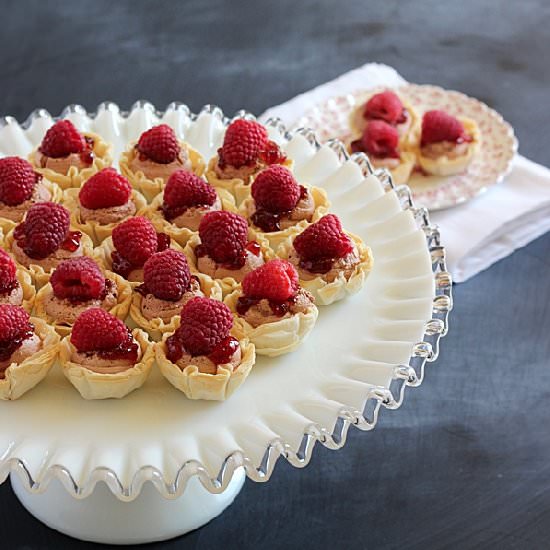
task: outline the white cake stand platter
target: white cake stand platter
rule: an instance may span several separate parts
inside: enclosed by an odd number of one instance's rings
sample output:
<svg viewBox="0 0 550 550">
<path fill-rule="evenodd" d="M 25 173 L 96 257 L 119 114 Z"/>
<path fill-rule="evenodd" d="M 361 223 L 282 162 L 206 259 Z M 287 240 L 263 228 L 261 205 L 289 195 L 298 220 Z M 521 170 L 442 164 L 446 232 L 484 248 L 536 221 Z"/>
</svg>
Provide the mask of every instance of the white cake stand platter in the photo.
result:
<svg viewBox="0 0 550 550">
<path fill-rule="evenodd" d="M 421 385 L 425 364 L 437 359 L 440 337 L 447 332 L 447 317 L 452 306 L 451 282 L 437 228 L 430 224 L 426 210 L 413 205 L 408 187 L 395 187 L 386 173 L 374 173 L 365 154 L 348 156 L 341 142 L 333 141 L 320 145 L 311 131 L 302 129 L 288 133 L 277 119 L 267 122 L 270 134 L 293 160 L 298 180 L 325 188 L 332 203 L 332 211 L 340 216 L 345 228 L 361 236 L 371 246 L 376 263 L 362 291 L 338 304 L 322 308 L 315 330 L 297 352 L 274 359 L 260 358 L 245 384 L 226 403 L 189 401 L 154 371 L 144 387 L 121 400 L 84 401 L 56 367 L 41 384 L 17 401 L 0 403 L 0 480 L 10 478 L 17 497 L 35 517 L 59 531 L 84 540 L 109 543 L 142 543 L 171 538 L 204 524 L 224 510 L 239 492 L 246 476 L 255 481 L 268 481 L 280 455 L 299 468 L 307 465 L 316 441 L 332 449 L 343 447 L 350 424 L 366 431 L 374 428 L 381 408 L 398 409 L 406 388 Z M 228 120 L 217 107 L 206 106 L 194 116 L 185 105 L 173 103 L 162 113 L 146 102 L 138 102 L 126 113 L 110 102 L 100 105 L 96 113 L 89 114 L 80 106 L 68 106 L 61 116 L 71 119 L 80 129 L 95 131 L 114 144 L 116 156 L 143 131 L 162 120 L 170 125 L 208 160 L 220 145 Z M 0 155 L 27 155 L 54 121 L 46 111 L 38 110 L 22 125 L 12 118 L 0 119 Z M 236 117 L 252 116 L 241 111 Z"/>
</svg>

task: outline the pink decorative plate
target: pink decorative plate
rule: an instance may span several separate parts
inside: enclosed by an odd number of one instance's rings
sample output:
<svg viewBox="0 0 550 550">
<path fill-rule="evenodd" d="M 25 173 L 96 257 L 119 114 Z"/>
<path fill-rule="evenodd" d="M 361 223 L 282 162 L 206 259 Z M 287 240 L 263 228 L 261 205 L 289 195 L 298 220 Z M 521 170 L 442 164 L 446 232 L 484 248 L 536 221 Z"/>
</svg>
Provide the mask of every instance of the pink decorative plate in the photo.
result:
<svg viewBox="0 0 550 550">
<path fill-rule="evenodd" d="M 416 202 L 433 210 L 443 209 L 462 203 L 475 197 L 492 185 L 500 182 L 509 172 L 518 144 L 512 127 L 497 112 L 478 100 L 456 91 L 448 91 L 436 86 L 408 84 L 395 89 L 398 93 L 406 98 L 421 113 L 433 109 L 442 109 L 453 115 L 460 115 L 475 119 L 482 133 L 482 144 L 480 150 L 466 171 L 458 175 L 447 177 L 425 176 L 415 172 L 408 183 Z M 368 90 L 361 90 L 345 95 L 332 98 L 314 107 L 298 120 L 296 127 L 307 127 L 313 129 L 323 142 L 334 137 L 345 142 L 352 136 L 348 118 L 355 108 L 365 102 L 369 96 L 386 88 L 375 88 Z"/>
</svg>

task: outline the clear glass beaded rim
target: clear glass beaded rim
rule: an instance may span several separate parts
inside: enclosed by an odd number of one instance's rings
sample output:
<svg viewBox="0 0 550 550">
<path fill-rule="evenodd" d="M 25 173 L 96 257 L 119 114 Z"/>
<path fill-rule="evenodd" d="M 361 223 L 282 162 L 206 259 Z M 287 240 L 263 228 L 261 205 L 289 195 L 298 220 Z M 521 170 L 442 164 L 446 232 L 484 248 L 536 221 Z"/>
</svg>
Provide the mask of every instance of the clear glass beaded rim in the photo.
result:
<svg viewBox="0 0 550 550">
<path fill-rule="evenodd" d="M 38 482 L 34 479 L 21 459 L 0 457 L 0 480 L 5 480 L 10 473 L 18 474 L 29 492 L 36 493 L 44 492 L 52 479 L 58 479 L 70 494 L 76 498 L 84 498 L 92 493 L 97 482 L 103 481 L 118 499 L 129 502 L 138 496 L 144 483 L 150 480 L 164 498 L 172 499 L 182 495 L 188 480 L 195 475 L 210 493 L 221 493 L 226 489 L 237 469 L 243 468 L 250 479 L 259 482 L 269 481 L 277 461 L 282 455 L 291 465 L 302 468 L 309 463 L 316 441 L 330 449 L 339 449 L 345 445 L 348 429 L 352 425 L 364 431 L 370 431 L 376 426 L 381 408 L 397 410 L 404 401 L 406 389 L 420 386 L 424 379 L 426 365 L 435 361 L 439 354 L 440 339 L 447 334 L 449 317 L 452 306 L 452 278 L 446 267 L 445 250 L 441 243 L 438 227 L 430 223 L 427 209 L 415 206 L 409 188 L 405 185 L 395 186 L 388 170 L 375 170 L 364 153 L 348 154 L 342 141 L 334 139 L 325 143 L 342 161 L 351 160 L 357 164 L 365 176 L 374 175 L 379 179 L 385 190 L 396 194 L 402 209 L 412 213 L 417 225 L 424 233 L 430 255 L 435 288 L 431 317 L 425 324 L 423 340 L 414 345 L 408 363 L 395 366 L 390 388 L 372 388 L 362 411 L 344 408 L 340 411 L 334 430 L 330 431 L 318 424 L 312 422 L 304 432 L 298 451 L 294 451 L 282 438 L 277 438 L 268 445 L 258 468 L 241 450 L 228 455 L 216 477 L 211 477 L 199 461 L 188 461 L 181 466 L 174 481 L 167 483 L 162 471 L 155 467 L 145 466 L 138 469 L 128 485 L 124 485 L 113 470 L 103 467 L 94 469 L 84 484 L 79 485 L 66 467 L 52 464 Z M 112 102 L 102 102 L 94 113 L 88 113 L 81 105 L 68 105 L 56 119 L 75 113 L 95 118 L 103 110 L 115 110 L 125 119 L 136 109 L 150 110 L 161 119 L 164 112 L 158 110 L 149 102 L 142 100 L 135 103 L 129 111 L 122 111 Z M 226 117 L 218 106 L 206 105 L 196 115 L 183 103 L 173 102 L 166 108 L 179 111 L 194 120 L 204 113 L 208 113 L 222 121 L 225 126 L 237 118 L 255 119 L 254 115 L 242 110 L 237 112 L 233 118 Z M 295 134 L 301 134 L 317 151 L 321 146 L 314 131 L 303 127 L 289 132 L 279 118 L 267 120 L 266 126 L 273 128 L 287 141 Z M 49 118 L 50 114 L 45 109 L 36 109 L 20 126 L 26 129 L 38 118 Z M 0 127 L 19 123 L 12 117 L 2 117 Z"/>
</svg>

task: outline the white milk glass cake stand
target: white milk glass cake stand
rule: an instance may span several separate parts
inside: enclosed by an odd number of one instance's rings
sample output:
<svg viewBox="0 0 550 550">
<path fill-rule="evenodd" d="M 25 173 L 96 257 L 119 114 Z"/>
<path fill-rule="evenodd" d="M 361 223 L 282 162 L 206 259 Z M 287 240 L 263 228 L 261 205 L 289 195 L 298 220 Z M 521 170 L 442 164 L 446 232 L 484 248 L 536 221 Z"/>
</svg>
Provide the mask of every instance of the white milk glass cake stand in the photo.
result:
<svg viewBox="0 0 550 550">
<path fill-rule="evenodd" d="M 426 210 L 414 207 L 407 186 L 395 187 L 387 173 L 373 171 L 365 154 L 348 155 L 340 141 L 330 141 L 320 146 L 312 131 L 301 129 L 288 133 L 278 119 L 267 122 L 270 134 L 293 161 L 297 180 L 325 188 L 344 227 L 362 237 L 374 252 L 374 268 L 361 292 L 321 311 L 317 325 L 305 343 L 293 353 L 272 359 L 260 357 L 246 383 L 226 402 L 189 401 L 155 370 L 143 387 L 121 400 L 85 401 L 65 378 L 57 365 L 41 384 L 15 402 L 0 402 L 0 480 L 10 477 L 15 493 L 31 514 L 55 529 L 80 539 L 109 543 L 142 543 L 171 538 L 200 526 L 221 513 L 237 496 L 246 476 L 255 481 L 268 481 L 280 455 L 298 468 L 308 464 L 316 441 L 332 449 L 343 447 L 350 424 L 364 431 L 373 430 L 381 407 L 395 409 L 401 405 L 406 388 L 421 385 L 425 364 L 437 359 L 440 337 L 446 333 L 448 314 L 452 306 L 451 281 L 437 228 L 430 224 Z M 173 103 L 162 113 L 147 102 L 137 102 L 129 112 L 123 112 L 113 103 L 104 103 L 91 115 L 79 106 L 68 106 L 60 117 L 71 119 L 79 129 L 95 131 L 114 144 L 115 158 L 145 130 L 163 120 L 208 160 L 217 152 L 229 121 L 217 107 L 207 106 L 194 116 L 185 105 Z M 10 117 L 0 120 L 0 155 L 28 155 L 54 120 L 45 110 L 37 110 L 23 125 Z M 237 117 L 252 117 L 243 111 Z"/>
</svg>

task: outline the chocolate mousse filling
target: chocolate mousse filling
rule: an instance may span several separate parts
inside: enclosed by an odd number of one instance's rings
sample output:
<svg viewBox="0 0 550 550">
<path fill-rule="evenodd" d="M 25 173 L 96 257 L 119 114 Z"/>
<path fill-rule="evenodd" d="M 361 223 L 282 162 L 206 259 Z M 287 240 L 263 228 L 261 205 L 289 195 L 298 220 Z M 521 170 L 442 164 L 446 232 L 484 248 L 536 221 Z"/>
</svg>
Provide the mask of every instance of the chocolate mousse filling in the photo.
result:
<svg viewBox="0 0 550 550">
<path fill-rule="evenodd" d="M 0 344 L 0 378 L 5 378 L 5 371 L 9 365 L 9 361 L 17 350 L 23 345 L 24 341 L 34 336 L 34 327 L 31 323 L 27 330 L 18 336 L 8 341 L 1 341 Z M 5 363 L 5 367 L 1 365 L 3 363 Z"/>
</svg>

